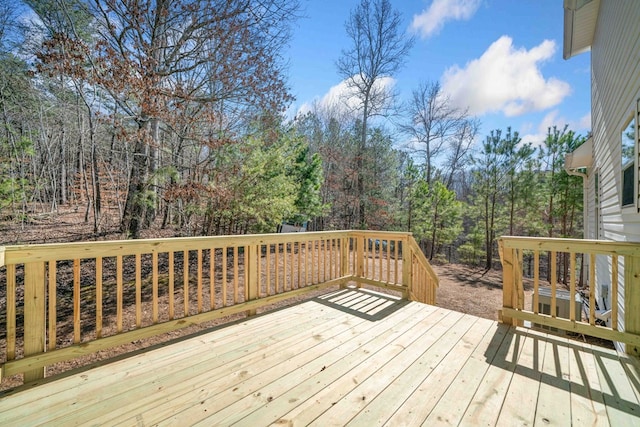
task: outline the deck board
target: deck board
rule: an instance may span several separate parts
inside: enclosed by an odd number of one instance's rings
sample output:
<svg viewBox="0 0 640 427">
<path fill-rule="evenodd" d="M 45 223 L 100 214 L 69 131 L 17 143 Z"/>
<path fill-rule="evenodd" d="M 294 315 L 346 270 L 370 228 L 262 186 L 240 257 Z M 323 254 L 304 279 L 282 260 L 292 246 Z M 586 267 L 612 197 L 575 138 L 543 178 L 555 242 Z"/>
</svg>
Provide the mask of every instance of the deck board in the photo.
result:
<svg viewBox="0 0 640 427">
<path fill-rule="evenodd" d="M 254 345 L 261 341 L 251 340 L 243 346 L 236 349 L 225 349 L 224 354 L 213 354 L 198 361 L 194 369 L 189 371 L 187 377 L 180 374 L 185 371 L 174 373 L 169 370 L 158 372 L 151 389 L 146 387 L 148 380 L 135 392 L 145 400 L 132 402 L 124 406 L 120 406 L 118 411 L 100 420 L 107 424 L 128 423 L 132 420 L 142 421 L 146 424 L 156 422 L 180 412 L 184 408 L 190 408 L 193 401 L 202 402 L 218 398 L 217 403 L 223 404 L 242 390 L 241 386 L 249 379 L 256 381 L 263 372 L 278 366 L 297 353 L 298 346 L 310 347 L 335 334 L 348 335 L 349 327 L 361 324 L 364 320 L 343 314 L 333 318 L 338 323 L 329 328 L 324 323 L 330 318 L 323 316 L 300 322 L 289 322 L 284 329 L 267 330 L 262 339 L 263 347 L 255 349 Z M 264 351 L 271 348 L 263 345 L 268 340 L 282 348 L 281 352 Z M 156 407 L 154 411 L 139 411 L 146 406 Z M 242 335 L 237 335 L 236 341 L 243 342 Z M 313 323 L 317 326 L 309 328 Z M 159 389 L 153 393 L 154 387 Z"/>
<path fill-rule="evenodd" d="M 440 389 L 451 383 L 450 377 L 455 375 L 459 369 L 459 365 L 465 361 L 481 339 L 487 332 L 493 322 L 484 319 L 474 318 L 466 316 L 461 322 L 468 322 L 466 331 L 458 335 L 454 333 L 447 333 L 449 344 L 433 346 L 391 383 L 355 417 L 350 421 L 348 425 L 382 425 L 406 403 L 412 405 L 410 401 L 411 396 L 416 396 L 419 401 L 415 403 L 415 408 L 426 409 L 432 401 L 437 401 L 445 390 Z M 395 425 L 408 424 L 405 422 L 394 422 Z M 429 383 L 428 387 L 420 388 Z"/>
<path fill-rule="evenodd" d="M 597 373 L 595 361 L 591 348 L 586 346 L 580 347 L 576 346 L 569 349 L 569 369 L 571 384 L 571 403 L 572 425 L 605 426 L 609 424 L 602 393 Z"/>
<path fill-rule="evenodd" d="M 432 370 L 431 363 L 436 363 L 439 358 L 439 353 L 447 352 L 457 342 L 459 335 L 464 333 L 469 328 L 468 319 L 458 313 L 451 313 L 436 325 L 408 344 L 398 342 L 391 345 L 403 349 L 387 360 L 383 360 L 383 365 L 374 367 L 366 366 L 370 373 L 354 376 L 359 379 L 358 384 L 346 378 L 342 379 L 343 387 L 338 395 L 343 396 L 340 400 L 334 403 L 319 417 L 314 420 L 310 425 L 320 427 L 330 425 L 339 425 L 347 422 L 367 407 L 384 388 L 398 379 L 407 366 L 419 365 L 422 370 L 422 375 Z"/>
<path fill-rule="evenodd" d="M 476 426 L 481 425 L 495 425 L 516 367 L 526 334 L 513 333 L 506 336 L 510 339 L 503 340 L 493 361 L 488 368 L 471 401 L 460 423 L 462 425 Z"/>
<path fill-rule="evenodd" d="M 224 425 L 229 425 L 261 406 L 274 400 L 279 404 L 283 403 L 279 397 L 290 388 L 292 384 L 298 384 L 313 376 L 312 382 L 318 390 L 318 377 L 327 376 L 332 382 L 344 378 L 345 368 L 340 366 L 343 359 L 351 356 L 353 352 L 358 351 L 358 339 L 354 340 L 353 334 L 349 334 L 344 340 L 332 342 L 333 348 L 327 346 L 324 352 L 313 351 L 300 353 L 304 358 L 299 355 L 295 359 L 301 363 L 289 363 L 273 368 L 265 377 L 254 379 L 260 382 L 253 387 L 249 384 L 244 384 L 245 388 L 238 390 L 227 390 L 227 394 L 232 398 L 225 398 L 218 407 L 223 409 L 212 415 L 199 411 L 194 407 L 182 413 L 176 414 L 168 421 L 168 426 L 183 419 L 187 419 L 191 422 L 196 421 L 205 421 L 203 425 L 212 425 L 206 418 L 213 418 L 215 422 Z M 378 337 L 379 331 L 374 328 L 362 328 L 356 336 L 364 339 Z M 385 339 L 378 339 L 368 352 L 387 348 Z M 327 366 L 336 366 L 340 368 L 327 373 Z M 400 326 L 410 330 L 411 324 Z M 234 397 L 243 399 L 234 401 Z"/>
<path fill-rule="evenodd" d="M 447 384 L 447 379 L 443 380 L 446 391 L 440 396 L 431 391 L 434 387 L 429 381 L 425 380 L 418 393 L 414 393 L 415 402 L 409 406 L 417 409 L 414 424 L 418 423 L 420 419 L 426 417 L 423 426 L 440 425 L 458 425 L 464 413 L 468 407 L 476 390 L 490 365 L 498 350 L 509 329 L 504 327 L 496 328 L 495 322 L 490 322 L 490 327 L 485 334 L 478 342 L 474 350 L 466 360 L 453 360 L 454 369 L 457 369 L 457 364 L 463 364 L 462 368 L 456 371 L 450 384 Z M 427 407 L 422 410 L 420 402 L 423 393 L 428 393 L 438 399 L 438 403 L 430 412 Z M 394 422 L 386 424 L 390 426 L 398 424 Z M 427 413 L 420 414 L 420 410 Z M 486 322 L 485 318 L 479 320 Z"/>
<path fill-rule="evenodd" d="M 626 373 L 624 367 L 619 361 L 615 350 L 597 348 L 597 350 L 592 348 L 596 361 L 596 367 L 609 420 L 613 426 L 634 425 L 640 425 L 640 422 L 633 423 L 629 423 L 629 416 L 640 417 L 640 405 L 638 401 L 637 387 Z"/>
<path fill-rule="evenodd" d="M 135 357 L 135 364 L 130 358 L 109 364 L 109 369 L 94 369 L 84 374 L 58 379 L 55 389 L 44 384 L 21 394 L 21 407 L 15 408 L 8 414 L 3 412 L 8 408 L 13 407 L 11 399 L 0 399 L 0 414 L 4 415 L 6 421 L 21 419 L 27 422 L 37 423 L 39 418 L 52 420 L 59 416 L 70 416 L 68 407 L 73 407 L 76 403 L 75 399 L 82 399 L 84 412 L 92 412 L 91 405 L 104 402 L 105 397 L 100 391 L 107 387 L 113 396 L 125 400 L 124 393 L 132 390 L 138 381 L 145 382 L 149 375 L 150 366 L 154 366 L 157 371 L 166 370 L 166 366 L 171 366 L 174 372 L 193 365 L 193 360 L 199 360 L 209 351 L 222 344 L 227 352 L 242 346 L 242 342 L 237 339 L 233 328 L 226 328 L 215 341 L 200 341 L 199 345 L 178 345 L 167 351 L 160 351 L 143 353 Z M 274 319 L 269 319 L 267 327 L 279 326 L 289 328 L 291 323 L 298 316 L 285 313 L 281 317 L 275 313 Z M 50 405 L 46 414 L 38 414 L 30 409 L 30 404 L 36 403 L 45 397 Z M 260 347 L 255 341 L 247 350 L 253 352 Z M 259 330 L 252 326 L 246 333 L 252 333 Z"/>
<path fill-rule="evenodd" d="M 414 425 L 640 425 L 640 363 L 610 350 L 532 330 L 515 328 L 437 307 L 405 301 L 364 290 L 341 290 L 300 304 L 221 327 L 175 342 L 61 377 L 0 394 L 0 423 L 4 426 L 41 425 L 293 425 L 409 426 Z"/>
<path fill-rule="evenodd" d="M 353 350 L 337 363 L 328 366 L 323 364 L 317 374 L 289 390 L 279 402 L 269 403 L 265 406 L 266 411 L 262 410 L 243 419 L 242 423 L 246 425 L 263 420 L 290 422 L 295 425 L 306 425 L 333 405 L 342 395 L 347 387 L 352 387 L 358 384 L 369 372 L 373 372 L 395 353 L 402 350 L 404 345 L 403 340 L 408 341 L 423 331 L 428 330 L 429 326 L 446 315 L 443 311 L 434 309 L 425 317 L 419 317 L 417 312 L 410 317 L 400 321 L 376 337 L 362 342 L 360 346 Z"/>
<path fill-rule="evenodd" d="M 500 426 L 511 426 L 515 421 L 518 425 L 529 426 L 534 424 L 538 400 L 538 394 L 540 386 L 541 370 L 546 346 L 546 342 L 537 340 L 527 334 L 510 385 L 503 403 L 497 425 Z"/>
<path fill-rule="evenodd" d="M 570 386 L 567 380 L 569 377 L 569 348 L 563 342 L 554 340 L 545 344 L 544 358 L 542 362 L 541 377 L 545 379 L 540 384 L 538 396 L 538 403 L 535 422 L 536 425 L 565 426 L 571 424 L 571 415 Z"/>
</svg>

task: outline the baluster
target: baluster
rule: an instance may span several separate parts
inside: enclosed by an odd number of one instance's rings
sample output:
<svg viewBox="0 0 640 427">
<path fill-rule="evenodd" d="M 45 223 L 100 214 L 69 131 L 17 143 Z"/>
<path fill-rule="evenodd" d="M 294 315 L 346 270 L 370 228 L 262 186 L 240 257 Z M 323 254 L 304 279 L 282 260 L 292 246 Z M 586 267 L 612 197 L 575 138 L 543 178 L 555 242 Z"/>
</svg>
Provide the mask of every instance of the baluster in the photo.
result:
<svg viewBox="0 0 640 427">
<path fill-rule="evenodd" d="M 570 262 L 570 274 L 569 278 L 570 282 L 570 293 L 569 297 L 570 313 L 570 321 L 576 321 L 575 307 L 576 285 L 576 261 L 574 252 L 569 252 Z"/>
<path fill-rule="evenodd" d="M 612 265 L 611 288 L 612 329 L 618 331 L 618 286 L 619 282 L 618 259 L 618 255 L 613 254 L 611 258 Z"/>
<path fill-rule="evenodd" d="M 96 270 L 95 274 L 96 286 L 96 338 L 102 338 L 103 316 L 103 261 L 102 257 L 96 257 Z M 51 282 L 53 274 L 53 278 L 54 294 L 55 292 L 55 286 L 56 264 L 55 260 L 50 262 L 49 278 Z M 55 313 L 49 318 L 55 320 Z M 52 335 L 50 333 L 50 340 Z M 54 311 L 55 309 L 55 303 L 54 305 Z M 53 336 L 55 339 L 55 334 Z"/>
<path fill-rule="evenodd" d="M 142 301 L 141 278 L 141 254 L 135 254 L 135 298 L 136 320 L 136 327 L 139 328 L 141 327 L 142 310 Z"/>
<path fill-rule="evenodd" d="M 175 316 L 175 303 L 174 286 L 175 286 L 174 282 L 175 278 L 174 261 L 174 252 L 172 251 L 168 253 L 168 278 L 169 284 L 168 282 L 169 312 L 169 319 L 173 320 Z"/>
<path fill-rule="evenodd" d="M 539 314 L 539 286 L 540 260 L 540 253 L 536 250 L 534 253 L 534 282 L 533 305 L 533 310 L 535 314 Z"/>
</svg>

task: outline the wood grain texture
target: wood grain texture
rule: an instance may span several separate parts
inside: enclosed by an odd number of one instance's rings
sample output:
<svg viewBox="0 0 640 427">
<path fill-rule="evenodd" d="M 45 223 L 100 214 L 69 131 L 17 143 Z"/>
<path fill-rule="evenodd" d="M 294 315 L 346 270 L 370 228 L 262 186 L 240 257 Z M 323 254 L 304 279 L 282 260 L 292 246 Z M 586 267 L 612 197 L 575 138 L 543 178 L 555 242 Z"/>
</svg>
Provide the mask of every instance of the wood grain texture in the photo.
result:
<svg viewBox="0 0 640 427">
<path fill-rule="evenodd" d="M 532 330 L 501 325 L 491 321 L 362 289 L 343 289 L 268 314 L 260 315 L 149 351 L 60 378 L 36 387 L 28 387 L 0 395 L 0 416 L 4 426 L 31 425 L 236 425 L 240 426 L 297 425 L 526 425 L 637 425 L 640 421 L 638 410 L 640 364 L 610 350 Z"/>
</svg>

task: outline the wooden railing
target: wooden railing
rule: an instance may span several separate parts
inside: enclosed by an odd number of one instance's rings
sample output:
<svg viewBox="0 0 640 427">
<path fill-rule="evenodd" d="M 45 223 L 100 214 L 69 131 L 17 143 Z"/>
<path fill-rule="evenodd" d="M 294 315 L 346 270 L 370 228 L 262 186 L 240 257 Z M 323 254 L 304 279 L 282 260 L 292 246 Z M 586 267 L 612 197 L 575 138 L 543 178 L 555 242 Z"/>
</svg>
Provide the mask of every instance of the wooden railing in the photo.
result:
<svg viewBox="0 0 640 427">
<path fill-rule="evenodd" d="M 524 320 L 535 324 L 624 343 L 628 353 L 638 354 L 640 347 L 640 263 L 640 243 L 619 242 L 592 240 L 523 237 L 508 237 L 499 238 L 500 255 L 503 267 L 503 306 L 500 319 L 505 323 L 522 326 Z M 525 264 L 524 259 L 525 255 L 532 266 L 529 280 L 532 284 L 530 301 L 525 302 Z M 558 312 L 558 294 L 563 292 L 570 307 L 567 316 L 561 317 Z M 549 298 L 549 313 L 541 313 L 539 307 L 542 289 Z M 605 285 L 610 298 L 608 309 L 604 305 L 603 295 L 598 295 L 598 285 Z M 603 283 L 596 283 L 596 267 L 606 269 L 597 273 Z M 558 283 L 558 276 L 563 276 L 566 284 Z M 560 267 L 569 274 L 559 275 Z M 564 261 L 561 267 L 558 262 L 559 255 Z M 584 309 L 575 310 L 575 302 Z M 579 288 L 581 275 L 583 287 Z"/>
<path fill-rule="evenodd" d="M 411 256 L 411 270 L 407 268 L 403 282 L 410 283 L 409 289 L 410 299 L 420 301 L 432 301 L 432 304 L 435 304 L 436 298 L 436 290 L 439 285 L 439 281 L 437 276 L 424 254 L 412 237 L 408 242 Z"/>
<path fill-rule="evenodd" d="M 116 241 L 0 247 L 0 273 L 5 283 L 0 283 L 0 302 L 4 299 L 6 304 L 0 305 L 0 324 L 6 324 L 5 335 L 0 328 L 0 377 L 23 373 L 26 382 L 42 378 L 46 366 L 86 354 L 241 312 L 252 314 L 259 308 L 311 291 L 352 282 L 377 286 L 401 292 L 404 297 L 435 305 L 436 276 L 409 233 L 354 231 L 325 232 Z"/>
</svg>

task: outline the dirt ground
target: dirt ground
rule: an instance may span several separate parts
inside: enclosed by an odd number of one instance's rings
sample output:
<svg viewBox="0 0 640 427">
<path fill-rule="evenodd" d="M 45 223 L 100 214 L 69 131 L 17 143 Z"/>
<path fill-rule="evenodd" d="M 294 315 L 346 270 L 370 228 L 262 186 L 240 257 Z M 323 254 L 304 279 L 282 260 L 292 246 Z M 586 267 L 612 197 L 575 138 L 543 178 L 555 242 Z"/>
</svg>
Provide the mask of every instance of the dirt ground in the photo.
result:
<svg viewBox="0 0 640 427">
<path fill-rule="evenodd" d="M 436 300 L 438 306 L 488 319 L 498 320 L 498 311 L 502 306 L 502 272 L 494 270 L 486 272 L 481 269 L 459 264 L 447 264 L 443 265 L 432 265 L 440 280 Z"/>
</svg>

